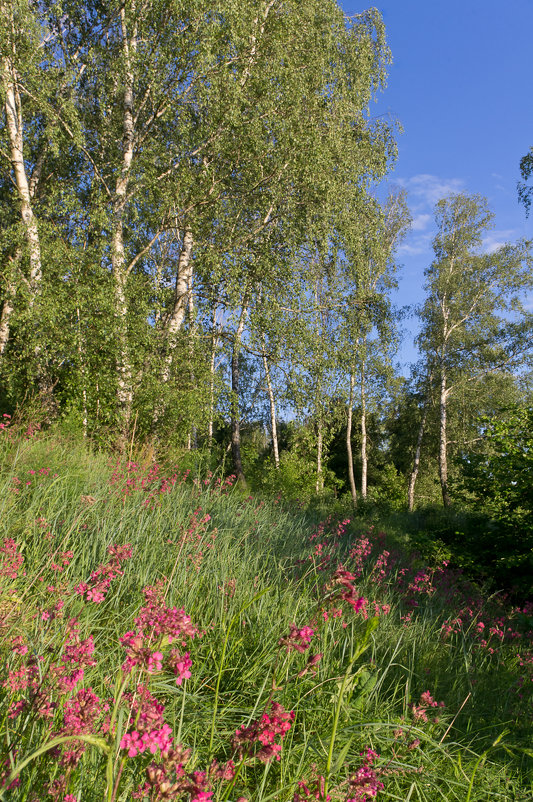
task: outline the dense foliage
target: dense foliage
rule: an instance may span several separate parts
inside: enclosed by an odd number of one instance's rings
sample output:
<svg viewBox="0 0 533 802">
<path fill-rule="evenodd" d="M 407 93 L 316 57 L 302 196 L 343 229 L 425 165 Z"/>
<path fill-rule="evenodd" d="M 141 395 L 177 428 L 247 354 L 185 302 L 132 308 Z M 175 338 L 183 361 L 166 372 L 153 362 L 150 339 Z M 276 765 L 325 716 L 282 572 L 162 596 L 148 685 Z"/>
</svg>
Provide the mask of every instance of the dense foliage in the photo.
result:
<svg viewBox="0 0 533 802">
<path fill-rule="evenodd" d="M 426 509 L 426 520 L 441 520 L 426 536 L 450 549 L 454 562 L 497 586 L 526 589 L 532 543 L 527 497 L 518 495 L 525 482 L 529 444 L 517 436 L 512 459 L 497 437 L 514 437 L 515 408 L 530 408 L 531 313 L 527 304 L 533 285 L 529 242 L 508 243 L 489 253 L 482 245 L 493 218 L 485 198 L 461 193 L 440 199 L 435 208 L 434 260 L 426 269 L 426 298 L 420 309 L 419 360 L 406 380 L 395 363 L 404 313 L 391 302 L 399 271 L 398 250 L 411 222 L 406 192 L 383 184 L 396 159 L 395 123 L 372 115 L 372 101 L 385 87 L 390 54 L 381 15 L 373 8 L 347 19 L 336 0 L 131 0 L 102 3 L 98 0 L 0 0 L 0 411 L 14 424 L 81 435 L 88 445 L 125 456 L 142 443 L 160 459 L 173 459 L 236 475 L 240 485 L 307 504 L 333 504 L 365 514 Z M 529 177 L 529 157 L 523 157 L 523 180 Z"/>
</svg>

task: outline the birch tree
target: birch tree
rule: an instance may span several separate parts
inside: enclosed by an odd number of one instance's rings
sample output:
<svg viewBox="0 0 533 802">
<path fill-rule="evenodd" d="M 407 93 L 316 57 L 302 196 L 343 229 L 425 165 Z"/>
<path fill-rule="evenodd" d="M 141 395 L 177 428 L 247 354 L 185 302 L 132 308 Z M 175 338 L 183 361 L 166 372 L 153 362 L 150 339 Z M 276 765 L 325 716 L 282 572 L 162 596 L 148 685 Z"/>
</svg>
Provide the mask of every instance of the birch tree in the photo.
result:
<svg viewBox="0 0 533 802">
<path fill-rule="evenodd" d="M 27 4 L 5 1 L 0 4 L 0 82 L 3 116 L 2 145 L 1 152 L 4 176 L 11 181 L 14 189 L 13 200 L 25 243 L 24 248 L 18 243 L 6 253 L 6 262 L 4 272 L 4 297 L 0 319 L 0 361 L 3 356 L 10 336 L 11 320 L 15 307 L 15 300 L 20 284 L 23 283 L 27 292 L 27 311 L 30 318 L 42 285 L 42 256 L 39 229 L 34 207 L 34 199 L 41 173 L 44 152 L 42 143 L 40 153 L 36 155 L 29 144 L 30 132 L 35 123 L 35 110 L 28 107 L 21 83 L 36 72 L 36 62 L 42 41 L 35 18 Z M 24 256 L 28 263 L 27 273 L 23 268 Z"/>
<path fill-rule="evenodd" d="M 366 499 L 368 490 L 368 451 L 367 420 L 368 402 L 372 395 L 372 384 L 379 385 L 379 393 L 384 391 L 382 380 L 387 375 L 392 378 L 392 360 L 397 342 L 397 314 L 392 306 L 391 292 L 396 286 L 395 274 L 397 267 L 395 252 L 411 222 L 404 191 L 391 191 L 383 207 L 372 198 L 368 199 L 364 208 L 365 228 L 345 224 L 342 233 L 346 257 L 342 263 L 344 285 L 341 327 L 344 345 L 343 367 L 349 375 L 348 409 L 346 435 L 349 481 L 353 504 L 358 504 L 353 466 L 352 437 L 353 406 L 356 398 L 355 389 L 357 384 L 360 415 L 361 445 L 361 497 Z"/>
<path fill-rule="evenodd" d="M 531 315 L 526 312 L 523 304 L 525 295 L 533 286 L 529 245 L 523 242 L 503 246 L 493 252 L 483 252 L 481 248 L 483 236 L 494 218 L 483 197 L 460 194 L 441 199 L 435 211 L 438 232 L 433 242 L 435 260 L 427 270 L 426 299 L 419 313 L 423 327 L 418 342 L 426 362 L 428 376 L 432 376 L 439 407 L 438 463 L 443 505 L 450 505 L 448 453 L 448 421 L 449 405 L 463 382 L 475 383 L 493 371 L 516 367 L 530 348 Z"/>
<path fill-rule="evenodd" d="M 21 237 L 3 250 L 0 352 L 4 354 L 22 289 L 32 316 L 46 273 L 50 278 L 49 331 L 60 325 L 65 336 L 53 338 L 55 380 L 74 393 L 75 383 L 66 382 L 61 365 L 79 365 L 79 407 L 91 415 L 89 354 L 96 349 L 106 360 L 113 349 L 115 362 L 96 392 L 99 416 L 110 391 L 115 391 L 114 417 L 124 446 L 139 392 L 150 384 L 165 388 L 154 418 L 164 421 L 166 391 L 185 382 L 182 358 L 190 361 L 190 338 L 183 354 L 181 332 L 191 318 L 191 299 L 194 292 L 199 318 L 211 288 L 220 286 L 228 317 L 241 307 L 243 286 L 266 285 L 272 298 L 281 280 L 291 283 L 291 260 L 274 259 L 261 276 L 248 267 L 273 240 L 290 255 L 306 241 L 329 237 L 340 209 L 339 186 L 351 186 L 353 199 L 364 196 L 369 182 L 384 174 L 395 154 L 391 126 L 369 119 L 368 103 L 384 83 L 389 56 L 382 20 L 374 9 L 347 19 L 335 0 L 275 0 L 232 2 L 133 0 L 103 4 L 94 0 L 32 3 L 4 0 L 1 55 L 3 191 L 13 182 L 11 221 Z M 61 238 L 62 247 L 48 250 L 49 263 L 43 272 L 43 233 Z M 101 309 L 102 346 L 92 342 L 91 314 Z M 35 194 L 45 179 L 48 200 L 46 227 L 41 222 L 44 206 Z M 158 247 L 169 253 L 164 278 L 157 260 Z M 96 286 L 105 287 L 114 313 L 99 301 Z M 60 271 L 63 258 L 84 268 Z"/>
</svg>

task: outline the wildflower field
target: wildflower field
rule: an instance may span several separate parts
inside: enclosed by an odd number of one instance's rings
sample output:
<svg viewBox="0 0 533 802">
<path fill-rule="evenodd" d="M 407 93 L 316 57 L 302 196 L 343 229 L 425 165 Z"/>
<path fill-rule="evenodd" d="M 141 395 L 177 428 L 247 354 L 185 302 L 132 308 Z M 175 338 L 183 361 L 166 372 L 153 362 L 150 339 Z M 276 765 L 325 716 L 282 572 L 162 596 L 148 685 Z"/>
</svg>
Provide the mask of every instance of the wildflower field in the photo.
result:
<svg viewBox="0 0 533 802">
<path fill-rule="evenodd" d="M 342 802 L 529 800 L 533 799 L 533 604 L 514 605 L 500 594 L 488 598 L 445 563 L 430 564 L 376 528 L 367 530 L 356 520 L 313 517 L 295 509 L 245 496 L 226 478 L 163 469 L 150 462 L 111 464 L 108 458 L 45 438 L 6 443 L 1 457 L 0 618 L 2 672 L 0 684 L 0 799 L 34 802 L 148 800 L 203 802 L 338 800 Z"/>
</svg>

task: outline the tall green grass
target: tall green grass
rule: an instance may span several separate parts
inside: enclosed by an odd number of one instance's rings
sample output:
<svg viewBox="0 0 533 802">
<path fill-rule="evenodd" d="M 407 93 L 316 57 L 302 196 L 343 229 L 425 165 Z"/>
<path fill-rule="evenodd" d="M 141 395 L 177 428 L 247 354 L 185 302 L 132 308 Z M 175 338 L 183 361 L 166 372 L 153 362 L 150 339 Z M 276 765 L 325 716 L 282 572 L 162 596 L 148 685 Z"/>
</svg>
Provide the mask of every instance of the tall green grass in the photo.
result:
<svg viewBox="0 0 533 802">
<path fill-rule="evenodd" d="M 406 800 L 531 800 L 532 663 L 532 609 L 513 610 L 495 599 L 484 599 L 464 581 L 441 566 L 429 566 L 391 546 L 382 534 L 372 530 L 360 577 L 351 582 L 363 607 L 357 612 L 341 595 L 338 567 L 357 573 L 357 551 L 365 551 L 358 523 L 317 522 L 303 513 L 248 497 L 216 477 L 185 475 L 178 467 L 170 479 L 149 464 L 117 468 L 106 455 L 91 455 L 80 445 L 45 439 L 6 443 L 1 457 L 0 542 L 12 538 L 24 560 L 14 579 L 5 568 L 0 580 L 2 659 L 0 771 L 6 800 L 129 800 L 137 792 L 140 799 L 253 800 L 353 799 Z M 118 639 L 135 628 L 134 620 L 145 601 L 142 589 L 160 582 L 165 606 L 185 609 L 199 633 L 178 647 L 191 654 L 191 677 L 179 684 L 167 665 L 151 673 L 137 665 L 129 675 L 121 670 L 127 652 Z M 129 756 L 120 739 L 134 729 L 136 686 L 143 682 L 162 705 L 175 742 L 191 750 L 184 773 L 208 772 L 202 791 L 183 784 L 174 792 L 148 785 L 146 768 L 163 760 L 158 752 Z M 235 732 L 270 714 L 272 701 L 295 715 L 282 741 L 281 757 L 264 762 L 253 757 L 261 745 L 246 745 L 242 755 L 235 747 Z M 54 676 L 65 652 L 68 620 L 77 618 L 80 640 L 94 637 L 94 661 L 75 688 L 62 692 Z M 132 552 L 100 603 L 91 602 L 73 590 L 109 559 L 108 548 L 130 543 Z M 104 711 L 84 740 L 68 739 L 65 716 L 80 688 L 91 688 Z M 287 638 L 292 626 L 314 630 L 309 648 L 287 650 Z M 38 676 L 33 689 L 17 688 L 13 673 L 33 665 Z M 234 778 L 215 779 L 212 761 L 235 763 Z M 446 706 L 414 712 L 424 691 Z M 145 634 L 145 647 L 166 654 L 174 644 L 158 644 Z M 65 764 L 65 754 L 74 745 L 84 746 L 78 760 Z M 479 622 L 505 632 L 481 638 Z M 62 572 L 53 568 L 66 552 L 73 552 Z M 381 575 L 378 562 L 385 550 L 391 553 Z M 322 657 L 305 673 L 310 654 Z M 365 770 L 375 781 L 364 784 Z M 44 690 L 49 709 L 42 711 Z M 364 757 L 371 748 L 379 757 Z"/>
</svg>

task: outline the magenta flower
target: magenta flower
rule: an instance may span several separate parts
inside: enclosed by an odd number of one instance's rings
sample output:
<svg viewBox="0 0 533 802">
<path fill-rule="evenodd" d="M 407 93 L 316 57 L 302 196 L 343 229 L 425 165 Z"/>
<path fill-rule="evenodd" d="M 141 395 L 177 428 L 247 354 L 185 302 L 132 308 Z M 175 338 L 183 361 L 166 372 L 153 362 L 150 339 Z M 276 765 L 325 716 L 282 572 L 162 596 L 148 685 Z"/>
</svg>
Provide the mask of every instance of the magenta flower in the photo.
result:
<svg viewBox="0 0 533 802">
<path fill-rule="evenodd" d="M 281 638 L 278 642 L 278 646 L 285 646 L 288 652 L 293 650 L 302 653 L 307 650 L 315 631 L 308 626 L 305 626 L 299 629 L 293 622 L 290 626 L 290 631 L 288 635 Z"/>
<path fill-rule="evenodd" d="M 176 683 L 178 686 L 182 684 L 183 680 L 187 679 L 191 677 L 190 669 L 192 665 L 192 661 L 188 652 L 183 655 L 180 655 L 177 650 L 172 650 L 169 659 L 169 666 L 176 675 Z"/>
<path fill-rule="evenodd" d="M 295 717 L 294 711 L 286 711 L 279 703 L 271 702 L 270 713 L 263 713 L 260 719 L 254 722 L 248 727 L 242 726 L 235 734 L 233 741 L 233 746 L 239 753 L 241 757 L 245 754 L 249 756 L 254 756 L 254 746 L 261 744 L 261 748 L 255 753 L 255 757 L 264 762 L 268 762 L 274 758 L 280 760 L 281 743 L 276 743 L 275 739 L 279 737 L 281 742 L 290 729 Z"/>
<path fill-rule="evenodd" d="M 384 785 L 378 778 L 378 770 L 374 769 L 373 765 L 379 754 L 368 748 L 364 757 L 363 763 L 349 779 L 349 797 L 345 802 L 365 802 L 376 797 L 379 791 L 384 789 Z"/>
<path fill-rule="evenodd" d="M 24 561 L 24 557 L 18 550 L 18 546 L 13 538 L 5 538 L 0 549 L 0 577 L 4 576 L 10 579 L 16 579 Z"/>
</svg>

